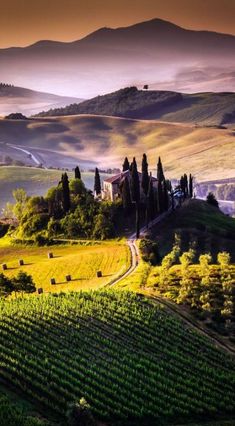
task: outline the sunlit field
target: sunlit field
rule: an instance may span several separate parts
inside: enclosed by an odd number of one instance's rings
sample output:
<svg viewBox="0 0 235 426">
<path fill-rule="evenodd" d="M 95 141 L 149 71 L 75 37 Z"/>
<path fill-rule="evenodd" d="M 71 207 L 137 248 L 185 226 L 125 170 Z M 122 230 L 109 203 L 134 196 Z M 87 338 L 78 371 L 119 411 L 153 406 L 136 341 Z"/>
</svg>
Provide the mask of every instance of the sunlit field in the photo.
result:
<svg viewBox="0 0 235 426">
<path fill-rule="evenodd" d="M 44 292 L 77 291 L 83 289 L 95 289 L 100 288 L 113 281 L 128 269 L 130 264 L 130 256 L 129 249 L 124 242 L 115 242 L 95 243 L 83 243 L 86 245 L 54 246 L 45 248 L 31 247 L 0 247 L 0 263 L 7 263 L 7 270 L 3 273 L 9 277 L 14 277 L 21 270 L 32 276 L 37 288 L 43 288 Z M 24 259 L 25 266 L 19 266 L 18 260 Z M 71 275 L 71 282 L 66 282 L 66 275 Z M 54 257 L 51 259 L 48 258 L 48 252 L 52 252 Z M 98 278 L 97 274 L 98 270 L 102 272 L 102 277 Z M 56 284 L 50 284 L 51 277 L 55 279 Z"/>
</svg>

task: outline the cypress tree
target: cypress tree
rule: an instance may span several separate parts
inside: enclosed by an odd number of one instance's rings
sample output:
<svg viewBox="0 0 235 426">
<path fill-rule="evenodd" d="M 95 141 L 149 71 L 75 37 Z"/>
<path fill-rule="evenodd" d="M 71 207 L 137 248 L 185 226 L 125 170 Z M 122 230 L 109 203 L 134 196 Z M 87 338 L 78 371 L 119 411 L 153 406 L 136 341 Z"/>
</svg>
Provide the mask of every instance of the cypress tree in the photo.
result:
<svg viewBox="0 0 235 426">
<path fill-rule="evenodd" d="M 97 197 L 100 193 L 101 195 L 101 184 L 99 172 L 98 168 L 96 168 L 95 171 L 94 189 L 95 194 Z"/>
<path fill-rule="evenodd" d="M 133 202 L 139 203 L 140 199 L 140 189 L 139 180 L 139 176 L 137 168 L 137 164 L 134 156 L 131 166 L 131 197 Z"/>
<path fill-rule="evenodd" d="M 123 165 L 123 170 L 122 168 L 123 172 L 124 172 L 130 169 L 130 165 L 127 157 L 125 157 Z"/>
<path fill-rule="evenodd" d="M 154 197 L 154 193 L 153 186 L 152 177 L 151 173 L 150 173 L 148 189 L 147 198 L 147 202 L 146 215 L 147 227 L 150 220 L 151 221 L 154 219 L 155 213 Z"/>
<path fill-rule="evenodd" d="M 164 175 L 163 168 L 161 160 L 161 159 L 159 156 L 157 167 L 157 177 L 158 181 L 160 181 L 162 183 L 164 179 Z"/>
<path fill-rule="evenodd" d="M 69 185 L 69 181 L 67 173 L 65 173 L 63 174 L 62 175 L 61 181 L 62 185 L 62 201 L 63 209 L 64 213 L 67 213 L 70 209 L 70 194 Z"/>
<path fill-rule="evenodd" d="M 164 211 L 164 199 L 163 186 L 162 181 L 161 183 L 158 179 L 157 188 L 157 210 L 160 214 L 161 213 Z"/>
<path fill-rule="evenodd" d="M 186 194 L 185 179 L 185 175 L 183 176 L 181 176 L 180 183 L 180 187 L 183 194 L 183 198 L 185 199 L 186 198 Z"/>
<path fill-rule="evenodd" d="M 146 154 L 143 154 L 142 165 L 142 179 L 141 184 L 143 191 L 145 195 L 146 197 L 148 193 L 149 182 L 148 167 L 147 158 Z"/>
<path fill-rule="evenodd" d="M 77 165 L 74 171 L 75 173 L 75 179 L 81 179 L 81 175 L 80 170 L 78 166 Z"/>
<path fill-rule="evenodd" d="M 187 174 L 184 174 L 184 179 L 185 193 L 185 197 L 188 197 L 189 192 L 188 183 L 188 178 Z"/>
<path fill-rule="evenodd" d="M 158 181 L 157 190 L 157 209 L 161 214 L 164 210 L 164 193 L 163 182 L 165 178 L 164 177 L 163 167 L 162 164 L 161 159 L 159 156 L 157 167 L 157 177 Z"/>
<path fill-rule="evenodd" d="M 163 185 L 163 207 L 165 211 L 167 211 L 169 207 L 169 203 L 168 192 L 167 183 L 165 179 L 164 178 Z"/>
<path fill-rule="evenodd" d="M 133 202 L 135 202 L 136 208 L 136 238 L 139 238 L 140 224 L 140 216 L 139 212 L 140 208 L 139 209 L 140 199 L 140 191 L 139 178 L 136 161 L 134 157 L 133 160 L 131 167 L 131 197 Z"/>
<path fill-rule="evenodd" d="M 125 212 L 129 212 L 129 211 L 131 208 L 131 201 L 130 188 L 129 181 L 127 176 L 125 176 L 122 187 L 122 199 L 123 207 Z"/>
<path fill-rule="evenodd" d="M 192 198 L 193 196 L 193 178 L 190 172 L 189 179 L 189 197 Z"/>
</svg>

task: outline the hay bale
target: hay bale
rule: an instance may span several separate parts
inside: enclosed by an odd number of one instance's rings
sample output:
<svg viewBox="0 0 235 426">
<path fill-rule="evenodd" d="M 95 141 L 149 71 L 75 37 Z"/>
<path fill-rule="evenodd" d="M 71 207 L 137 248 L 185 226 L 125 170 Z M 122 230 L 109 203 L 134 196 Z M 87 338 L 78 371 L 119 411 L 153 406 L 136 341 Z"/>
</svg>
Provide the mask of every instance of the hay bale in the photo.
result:
<svg viewBox="0 0 235 426">
<path fill-rule="evenodd" d="M 19 263 L 19 266 L 23 266 L 24 264 L 24 260 L 22 259 L 20 259 L 18 263 Z"/>
<path fill-rule="evenodd" d="M 2 264 L 2 270 L 7 270 L 7 264 Z"/>
<path fill-rule="evenodd" d="M 97 278 L 103 277 L 102 276 L 102 271 L 97 271 L 96 276 L 97 274 Z"/>
<path fill-rule="evenodd" d="M 53 258 L 53 254 L 54 253 L 50 252 L 48 254 L 48 259 L 52 259 Z"/>
<path fill-rule="evenodd" d="M 43 292 L 43 288 L 38 288 L 38 294 L 42 294 Z"/>
<path fill-rule="evenodd" d="M 71 281 L 71 275 L 66 275 L 66 280 L 67 282 Z"/>
<path fill-rule="evenodd" d="M 52 285 L 56 284 L 55 278 L 51 278 L 50 281 L 51 286 Z"/>
</svg>

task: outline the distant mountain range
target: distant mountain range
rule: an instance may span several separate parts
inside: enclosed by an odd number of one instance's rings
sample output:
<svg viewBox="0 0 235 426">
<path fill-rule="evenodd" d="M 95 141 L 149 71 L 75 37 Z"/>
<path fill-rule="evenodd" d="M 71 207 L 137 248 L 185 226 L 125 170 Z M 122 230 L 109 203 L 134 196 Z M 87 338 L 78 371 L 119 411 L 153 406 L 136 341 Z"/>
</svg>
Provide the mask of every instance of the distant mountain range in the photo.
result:
<svg viewBox="0 0 235 426">
<path fill-rule="evenodd" d="M 56 108 L 60 108 L 72 103 L 79 102 L 83 99 L 72 97 L 65 97 L 52 94 L 35 91 L 20 87 L 16 87 L 11 85 L 0 83 L 0 116 L 4 116 L 13 112 L 18 112 L 23 114 L 28 115 L 36 114 L 44 109 Z"/>
<path fill-rule="evenodd" d="M 217 91 L 235 91 L 235 36 L 206 31 L 197 31 L 187 30 L 159 18 L 127 27 L 114 29 L 104 27 L 80 40 L 69 43 L 50 41 L 40 41 L 30 46 L 23 48 L 0 49 L 0 60 L 1 80 L 10 81 L 16 85 L 30 87 L 37 90 L 52 92 L 57 94 L 88 98 L 116 90 L 121 87 L 134 85 L 140 87 L 145 84 L 149 84 L 151 89 L 160 89 L 186 92 Z"/>
<path fill-rule="evenodd" d="M 186 94 L 168 91 L 139 90 L 135 87 L 130 87 L 105 95 L 96 97 L 78 104 L 72 104 L 64 108 L 52 109 L 47 112 L 42 112 L 37 116 L 42 117 L 88 114 L 107 116 L 112 116 L 139 119 L 156 119 L 161 121 L 216 126 L 227 125 L 235 123 L 235 93 L 208 93 Z"/>
</svg>

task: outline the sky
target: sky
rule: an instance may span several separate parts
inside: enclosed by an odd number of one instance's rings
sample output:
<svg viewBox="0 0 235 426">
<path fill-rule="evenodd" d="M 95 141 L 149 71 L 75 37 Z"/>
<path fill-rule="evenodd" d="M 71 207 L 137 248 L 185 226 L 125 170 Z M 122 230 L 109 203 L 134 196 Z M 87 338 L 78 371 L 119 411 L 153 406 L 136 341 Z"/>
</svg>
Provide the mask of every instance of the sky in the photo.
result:
<svg viewBox="0 0 235 426">
<path fill-rule="evenodd" d="M 105 26 L 114 28 L 122 26 L 127 26 L 139 22 L 155 18 L 168 20 L 186 28 L 198 30 L 211 30 L 235 35 L 235 0 L 39 0 L 0 0 L 0 48 L 15 46 L 23 46 L 31 44 L 39 40 L 45 39 L 65 41 L 70 41 L 79 39 L 101 27 Z"/>
</svg>

